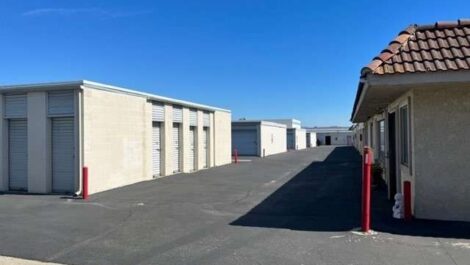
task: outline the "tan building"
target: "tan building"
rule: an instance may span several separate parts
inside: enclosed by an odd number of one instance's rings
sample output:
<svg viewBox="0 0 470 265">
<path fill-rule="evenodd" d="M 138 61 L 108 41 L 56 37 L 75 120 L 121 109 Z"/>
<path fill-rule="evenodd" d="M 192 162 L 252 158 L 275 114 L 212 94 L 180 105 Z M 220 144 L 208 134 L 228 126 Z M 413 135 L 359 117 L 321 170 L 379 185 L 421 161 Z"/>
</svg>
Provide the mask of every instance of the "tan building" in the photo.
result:
<svg viewBox="0 0 470 265">
<path fill-rule="evenodd" d="M 396 192 L 403 192 L 403 183 L 408 180 L 411 184 L 411 211 L 417 218 L 470 221 L 470 165 L 467 161 L 470 156 L 470 143 L 467 139 L 470 132 L 470 20 L 454 21 L 421 26 L 413 25 L 403 31 L 367 66 L 363 68 L 352 115 L 352 121 L 363 125 L 364 143 L 374 148 L 376 161 L 383 163 L 391 199 Z"/>
<path fill-rule="evenodd" d="M 287 150 L 287 142 L 286 125 L 272 122 L 256 120 L 241 120 L 241 121 L 232 121 L 232 148 L 237 150 L 239 155 L 250 156 L 258 156 L 263 157 L 288 151 Z"/>
<path fill-rule="evenodd" d="M 190 172 L 210 167 L 223 165 L 231 162 L 231 113 L 227 110 L 154 95 L 88 81 L 76 81 L 72 82 L 6 86 L 0 87 L 0 144 L 3 150 L 0 157 L 0 190 L 19 192 L 80 194 L 82 186 L 81 177 L 83 167 L 89 167 L 89 192 L 94 193 L 142 181 L 183 172 Z"/>
</svg>

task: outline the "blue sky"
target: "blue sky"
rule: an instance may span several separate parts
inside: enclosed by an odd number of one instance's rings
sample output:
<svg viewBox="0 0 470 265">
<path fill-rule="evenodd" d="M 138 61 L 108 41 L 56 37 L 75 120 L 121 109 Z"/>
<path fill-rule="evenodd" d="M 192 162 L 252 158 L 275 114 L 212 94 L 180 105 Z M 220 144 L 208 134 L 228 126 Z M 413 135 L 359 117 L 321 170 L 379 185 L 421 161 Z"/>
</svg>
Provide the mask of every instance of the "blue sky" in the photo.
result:
<svg viewBox="0 0 470 265">
<path fill-rule="evenodd" d="M 405 1 L 341 1 L 337 0 L 321 1 L 280 1 L 234 0 L 230 1 L 178 0 L 164 1 L 74 0 L 32 0 L 26 1 L 2 0 L 0 11 L 0 84 L 8 84 L 86 79 L 231 109 L 234 120 L 243 117 L 250 119 L 296 117 L 308 126 L 348 125 L 360 70 L 404 28 L 413 23 L 425 23 L 469 17 L 470 1 Z"/>
</svg>

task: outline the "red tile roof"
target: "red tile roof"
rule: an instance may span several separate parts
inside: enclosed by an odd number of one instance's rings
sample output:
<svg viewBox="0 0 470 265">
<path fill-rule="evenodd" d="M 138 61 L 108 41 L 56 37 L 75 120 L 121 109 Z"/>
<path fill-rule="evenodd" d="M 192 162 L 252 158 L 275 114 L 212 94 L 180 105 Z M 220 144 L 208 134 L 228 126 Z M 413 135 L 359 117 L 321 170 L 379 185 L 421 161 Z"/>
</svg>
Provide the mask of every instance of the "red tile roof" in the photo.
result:
<svg viewBox="0 0 470 265">
<path fill-rule="evenodd" d="M 470 19 L 461 19 L 461 20 L 450 22 L 440 22 L 430 25 L 412 25 L 400 32 L 396 38 L 390 42 L 387 48 L 386 48 L 365 67 L 361 70 L 361 76 L 370 73 L 379 75 L 409 73 L 466 70 L 470 70 Z"/>
</svg>

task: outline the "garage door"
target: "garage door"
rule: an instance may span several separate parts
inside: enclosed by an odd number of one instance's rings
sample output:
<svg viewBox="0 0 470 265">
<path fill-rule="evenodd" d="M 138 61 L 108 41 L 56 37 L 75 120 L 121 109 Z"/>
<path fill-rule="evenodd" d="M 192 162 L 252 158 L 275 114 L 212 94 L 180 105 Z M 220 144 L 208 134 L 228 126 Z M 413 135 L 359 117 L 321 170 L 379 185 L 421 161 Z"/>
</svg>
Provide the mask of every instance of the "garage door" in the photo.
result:
<svg viewBox="0 0 470 265">
<path fill-rule="evenodd" d="M 234 130 L 233 133 L 232 137 L 233 141 L 233 148 L 237 149 L 239 155 L 252 155 L 254 156 L 258 155 L 258 149 L 259 151 L 258 142 L 258 138 L 257 131 L 258 130 L 255 129 L 251 130 Z"/>
<path fill-rule="evenodd" d="M 180 172 L 180 167 L 181 163 L 180 158 L 180 125 L 178 124 L 174 124 L 173 127 L 173 172 L 175 173 Z"/>
<path fill-rule="evenodd" d="M 195 139 L 196 134 L 195 131 L 196 127 L 191 126 L 189 132 L 189 152 L 187 161 L 188 165 L 187 166 L 189 171 L 194 171 L 195 167 L 195 158 L 196 144 L 195 146 L 196 140 L 195 142 L 196 138 Z"/>
<path fill-rule="evenodd" d="M 75 179 L 74 146 L 74 117 L 64 117 L 62 118 L 52 118 L 52 135 L 51 139 L 52 145 L 52 191 L 59 193 L 73 193 L 75 190 Z"/>
<path fill-rule="evenodd" d="M 152 138 L 152 162 L 153 168 L 152 173 L 153 171 L 153 176 L 157 177 L 160 176 L 161 168 L 161 128 L 160 123 L 156 122 L 153 123 Z"/>
<path fill-rule="evenodd" d="M 9 128 L 8 132 L 9 142 L 9 150 L 8 154 L 9 160 L 9 189 L 16 191 L 27 191 L 28 181 L 28 174 L 27 170 L 28 166 L 27 139 L 27 121 L 23 119 L 19 120 L 9 120 Z"/>
<path fill-rule="evenodd" d="M 203 139 L 202 152 L 201 157 L 202 155 L 202 164 L 203 168 L 207 168 L 209 167 L 208 162 L 209 158 L 208 160 L 209 138 L 208 128 L 203 128 L 203 132 L 202 139 Z"/>
<path fill-rule="evenodd" d="M 293 130 L 288 130 L 287 133 L 287 148 L 288 150 L 292 150 L 296 149 L 295 140 L 295 131 Z"/>
</svg>

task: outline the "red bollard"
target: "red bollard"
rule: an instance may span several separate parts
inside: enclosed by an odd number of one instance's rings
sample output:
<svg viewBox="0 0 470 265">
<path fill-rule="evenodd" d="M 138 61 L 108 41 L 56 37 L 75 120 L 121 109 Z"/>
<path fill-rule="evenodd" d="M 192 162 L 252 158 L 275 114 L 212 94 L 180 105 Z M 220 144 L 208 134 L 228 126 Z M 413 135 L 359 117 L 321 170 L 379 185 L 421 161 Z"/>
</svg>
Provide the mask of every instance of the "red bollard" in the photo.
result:
<svg viewBox="0 0 470 265">
<path fill-rule="evenodd" d="M 82 198 L 83 200 L 87 200 L 88 198 L 88 169 L 87 167 L 83 167 L 82 172 Z"/>
<path fill-rule="evenodd" d="M 368 147 L 364 147 L 363 166 L 362 192 L 362 232 L 368 233 L 370 229 L 370 219 L 371 215 L 370 211 L 371 203 L 371 168 L 372 164 L 373 156 L 372 150 Z"/>
<path fill-rule="evenodd" d="M 238 164 L 238 151 L 235 147 L 234 152 L 234 163 L 237 164 Z"/>
<path fill-rule="evenodd" d="M 409 181 L 404 181 L 404 217 L 405 221 L 409 221 L 412 219 L 411 200 L 411 182 Z"/>
</svg>

